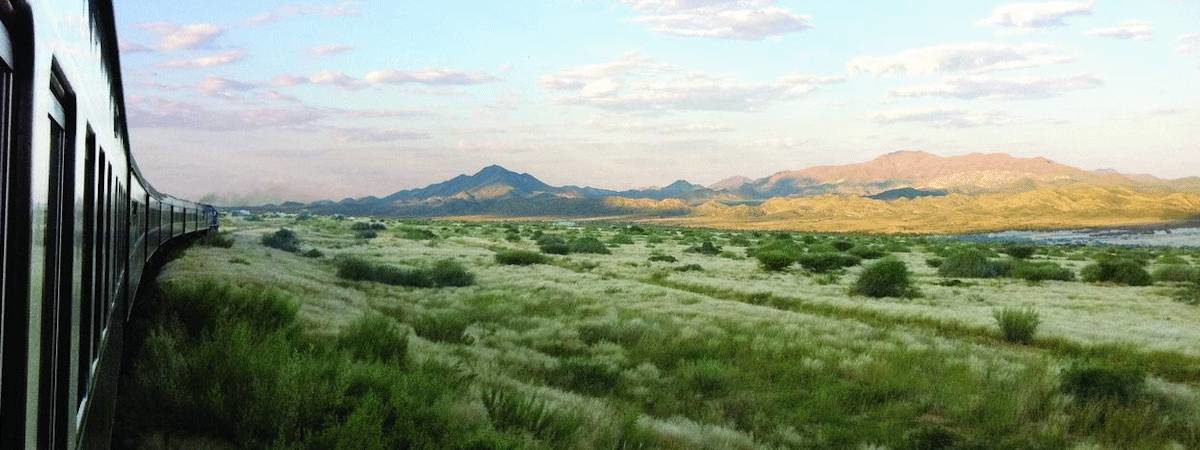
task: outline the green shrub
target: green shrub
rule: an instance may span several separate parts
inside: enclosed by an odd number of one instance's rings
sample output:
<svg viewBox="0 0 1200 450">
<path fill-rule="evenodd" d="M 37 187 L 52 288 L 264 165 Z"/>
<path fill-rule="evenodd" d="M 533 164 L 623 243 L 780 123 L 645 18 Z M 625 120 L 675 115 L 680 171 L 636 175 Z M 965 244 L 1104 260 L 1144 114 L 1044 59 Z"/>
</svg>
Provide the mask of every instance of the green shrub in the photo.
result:
<svg viewBox="0 0 1200 450">
<path fill-rule="evenodd" d="M 570 390 L 590 395 L 599 395 L 612 393 L 620 381 L 620 373 L 619 369 L 603 362 L 584 358 L 567 358 L 560 361 L 559 365 L 553 370 L 550 376 L 554 382 Z"/>
<path fill-rule="evenodd" d="M 235 242 L 232 236 L 226 232 L 217 232 L 215 233 L 210 231 L 198 240 L 198 245 L 210 247 L 223 248 L 231 248 Z"/>
<path fill-rule="evenodd" d="M 1061 281 L 1075 281 L 1075 273 L 1068 268 L 1065 268 L 1054 262 L 1032 262 L 1022 261 L 1013 265 L 1011 273 L 1011 277 L 1022 279 L 1033 282 L 1037 282 L 1050 280 Z"/>
<path fill-rule="evenodd" d="M 536 252 L 520 250 L 504 250 L 496 252 L 494 256 L 497 263 L 505 265 L 516 265 L 523 266 L 539 264 L 545 264 L 549 260 L 545 255 Z"/>
<path fill-rule="evenodd" d="M 993 278 L 1003 276 L 1006 268 L 1000 264 L 989 259 L 987 254 L 977 249 L 959 249 L 949 253 L 938 268 L 939 275 L 944 277 L 961 278 Z"/>
<path fill-rule="evenodd" d="M 1038 326 L 1040 325 L 1040 318 L 1038 313 L 1032 309 L 1027 309 L 1007 308 L 994 311 L 993 315 L 1001 331 L 1002 335 L 1006 341 L 1014 343 L 1025 344 L 1032 342 Z"/>
<path fill-rule="evenodd" d="M 758 260 L 760 265 L 764 270 L 774 272 L 785 270 L 796 261 L 791 255 L 781 251 L 771 250 L 773 251 L 764 251 L 758 252 L 753 256 Z"/>
<path fill-rule="evenodd" d="M 609 241 L 609 244 L 614 245 L 625 245 L 634 244 L 634 240 L 628 235 L 622 233 L 614 235 Z"/>
<path fill-rule="evenodd" d="M 1077 360 L 1068 365 L 1060 374 L 1062 391 L 1081 400 L 1115 400 L 1121 402 L 1129 402 L 1138 396 L 1144 388 L 1146 375 L 1144 369 L 1131 365 L 1115 365 L 1085 360 Z"/>
<path fill-rule="evenodd" d="M 1027 259 L 1034 255 L 1038 250 L 1036 246 L 1026 245 L 1010 245 L 1001 250 L 1002 252 L 1014 258 L 1021 259 Z"/>
<path fill-rule="evenodd" d="M 851 248 L 845 252 L 848 253 L 859 258 L 868 260 L 881 258 L 887 255 L 887 253 L 877 248 L 863 245 L 859 245 Z"/>
<path fill-rule="evenodd" d="M 838 253 L 825 252 L 827 253 L 813 253 L 801 255 L 797 261 L 800 266 L 811 272 L 818 273 L 826 273 L 844 268 L 856 266 L 861 263 L 861 259 L 857 256 Z"/>
<path fill-rule="evenodd" d="M 355 231 L 355 238 L 360 239 L 374 239 L 378 236 L 377 232 L 373 230 L 368 229 L 366 230 Z"/>
<path fill-rule="evenodd" d="M 911 287 L 910 274 L 905 263 L 893 258 L 886 258 L 866 267 L 860 275 L 853 290 L 855 294 L 878 298 L 887 297 L 902 297 L 910 294 Z"/>
<path fill-rule="evenodd" d="M 567 244 L 560 242 L 551 242 L 543 244 L 539 244 L 540 251 L 547 254 L 562 255 L 566 255 L 570 253 L 571 249 Z"/>
<path fill-rule="evenodd" d="M 337 345 L 356 359 L 372 361 L 403 362 L 407 353 L 408 337 L 406 332 L 391 319 L 377 314 L 366 314 L 349 325 L 338 334 Z"/>
<path fill-rule="evenodd" d="M 698 264 L 686 264 L 673 269 L 677 272 L 703 271 L 703 267 Z"/>
<path fill-rule="evenodd" d="M 449 259 L 443 259 L 434 263 L 430 269 L 430 277 L 437 286 L 442 287 L 460 287 L 472 285 L 475 279 L 474 275 L 468 271 L 464 265 L 457 261 Z"/>
<path fill-rule="evenodd" d="M 1165 255 L 1158 259 L 1155 263 L 1162 265 L 1188 265 L 1190 264 L 1187 260 L 1182 257 L 1178 255 Z"/>
<path fill-rule="evenodd" d="M 275 232 L 267 234 L 262 237 L 261 243 L 265 246 L 289 252 L 295 252 L 299 251 L 300 240 L 295 232 L 286 228 L 282 228 Z"/>
<path fill-rule="evenodd" d="M 658 262 L 673 263 L 677 262 L 677 258 L 671 255 L 667 255 L 655 254 L 657 255 L 652 255 L 647 259 L 651 262 Z"/>
<path fill-rule="evenodd" d="M 1147 286 L 1153 283 L 1153 279 L 1138 260 L 1119 258 L 1104 258 L 1096 263 L 1085 267 L 1082 272 L 1083 280 L 1089 282 L 1103 282 L 1120 284 L 1132 286 Z"/>
<path fill-rule="evenodd" d="M 722 361 L 711 359 L 702 359 L 685 362 L 676 369 L 678 378 L 690 393 L 709 399 L 724 394 L 729 391 L 734 378 L 733 374 L 734 370 L 730 365 Z"/>
<path fill-rule="evenodd" d="M 938 268 L 943 265 L 944 259 L 935 257 L 933 258 L 929 258 L 925 261 L 928 266 L 932 268 Z"/>
<path fill-rule="evenodd" d="M 483 395 L 483 403 L 489 418 L 495 428 L 504 431 L 523 431 L 557 447 L 566 448 L 582 427 L 582 421 L 574 415 L 559 415 L 550 410 L 544 402 L 531 396 L 499 389 L 489 389 Z"/>
<path fill-rule="evenodd" d="M 1200 271 L 1189 265 L 1182 265 L 1174 264 L 1161 266 L 1155 269 L 1152 274 L 1152 278 L 1158 282 L 1189 282 L 1195 279 L 1197 275 Z"/>
<path fill-rule="evenodd" d="M 400 238 L 411 240 L 430 240 L 439 238 L 436 234 L 429 230 L 422 228 L 406 228 L 400 234 Z"/>
<path fill-rule="evenodd" d="M 383 223 L 375 222 L 357 222 L 352 224 L 350 228 L 353 231 L 380 231 L 388 229 Z"/>
<path fill-rule="evenodd" d="M 465 330 L 474 322 L 467 315 L 457 311 L 439 311 L 437 312 L 429 312 L 412 317 L 409 322 L 418 336 L 433 341 L 458 344 L 465 342 Z"/>
<path fill-rule="evenodd" d="M 313 248 L 301 254 L 301 256 L 308 258 L 320 258 L 325 255 L 319 249 Z"/>
<path fill-rule="evenodd" d="M 607 246 L 603 242 L 596 238 L 592 237 L 582 237 L 572 241 L 570 244 L 570 253 L 595 254 L 609 254 L 611 253 Z"/>
<path fill-rule="evenodd" d="M 849 250 L 855 246 L 855 244 L 851 242 L 842 240 L 831 242 L 831 246 L 838 251 L 844 252 Z"/>
<path fill-rule="evenodd" d="M 699 245 L 689 247 L 683 251 L 690 253 L 696 253 L 711 256 L 717 255 L 721 253 L 721 248 L 709 240 L 705 240 Z"/>
</svg>

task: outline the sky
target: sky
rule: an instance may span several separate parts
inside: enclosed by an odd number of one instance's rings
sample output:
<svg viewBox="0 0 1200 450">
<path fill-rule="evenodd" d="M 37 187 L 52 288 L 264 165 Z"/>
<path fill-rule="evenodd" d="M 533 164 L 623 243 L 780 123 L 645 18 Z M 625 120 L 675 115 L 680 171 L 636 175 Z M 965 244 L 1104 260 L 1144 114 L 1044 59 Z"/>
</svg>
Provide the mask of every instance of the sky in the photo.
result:
<svg viewBox="0 0 1200 450">
<path fill-rule="evenodd" d="M 680 178 L 705 185 L 736 174 L 755 178 L 814 165 L 854 163 L 905 148 L 945 155 L 998 151 L 1024 157 L 1041 156 L 1086 169 L 1110 169 L 1172 178 L 1200 175 L 1200 2 L 1190 0 L 1005 2 L 980 0 L 844 1 L 735 0 L 287 1 L 208 0 L 204 1 L 116 0 L 132 149 L 144 174 L 160 191 L 229 203 L 379 196 L 440 181 L 495 163 L 555 185 L 570 184 L 620 189 L 664 185 Z"/>
</svg>

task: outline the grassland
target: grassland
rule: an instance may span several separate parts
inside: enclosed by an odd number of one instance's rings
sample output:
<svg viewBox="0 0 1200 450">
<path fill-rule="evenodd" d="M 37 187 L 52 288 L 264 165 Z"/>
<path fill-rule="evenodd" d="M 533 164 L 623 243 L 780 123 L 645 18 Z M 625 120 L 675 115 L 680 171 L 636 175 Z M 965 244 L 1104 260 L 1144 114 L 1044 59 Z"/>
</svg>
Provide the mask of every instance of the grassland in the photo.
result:
<svg viewBox="0 0 1200 450">
<path fill-rule="evenodd" d="M 324 217 L 277 217 L 256 221 L 226 221 L 234 245 L 197 245 L 166 267 L 159 280 L 162 292 L 134 370 L 123 386 L 122 424 L 128 445 L 153 447 L 424 448 L 1200 448 L 1200 321 L 1191 267 L 1200 261 L 1200 252 L 1089 247 L 1015 249 L 912 238 L 761 233 L 597 224 L 582 226 L 535 223 L 388 221 L 376 226 Z M 1096 261 L 1129 261 L 1162 279 L 1146 286 L 1084 281 Z M 864 270 L 904 267 L 907 283 L 893 298 L 857 295 Z M 943 278 L 937 268 L 968 250 L 983 255 L 982 271 L 1002 275 L 989 278 Z M 764 262 L 788 253 L 850 255 L 777 265 Z M 275 242 L 281 228 L 292 230 L 297 241 Z"/>
</svg>

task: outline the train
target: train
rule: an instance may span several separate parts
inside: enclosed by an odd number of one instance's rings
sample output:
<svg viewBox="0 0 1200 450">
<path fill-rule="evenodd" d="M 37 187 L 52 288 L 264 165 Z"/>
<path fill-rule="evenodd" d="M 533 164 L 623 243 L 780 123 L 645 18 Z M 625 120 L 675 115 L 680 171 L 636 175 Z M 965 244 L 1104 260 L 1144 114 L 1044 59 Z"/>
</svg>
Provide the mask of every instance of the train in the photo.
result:
<svg viewBox="0 0 1200 450">
<path fill-rule="evenodd" d="M 167 248 L 217 230 L 218 212 L 211 206 L 170 196 L 154 189 L 131 156 L 116 25 L 112 0 L 0 0 L 0 269 L 0 448 L 74 449 L 108 447 L 121 361 L 123 331 L 148 265 Z"/>
</svg>

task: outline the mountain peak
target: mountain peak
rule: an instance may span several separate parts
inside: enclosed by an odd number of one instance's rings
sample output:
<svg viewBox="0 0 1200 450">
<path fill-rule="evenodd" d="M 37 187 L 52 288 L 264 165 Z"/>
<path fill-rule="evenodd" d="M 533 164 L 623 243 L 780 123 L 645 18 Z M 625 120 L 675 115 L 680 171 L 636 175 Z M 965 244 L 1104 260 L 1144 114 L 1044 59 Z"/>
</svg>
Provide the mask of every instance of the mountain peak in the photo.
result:
<svg viewBox="0 0 1200 450">
<path fill-rule="evenodd" d="M 492 175 L 507 174 L 518 175 L 517 173 L 507 169 L 501 166 L 496 164 L 492 164 L 485 167 L 478 171 L 474 176 L 485 176 Z"/>
</svg>

